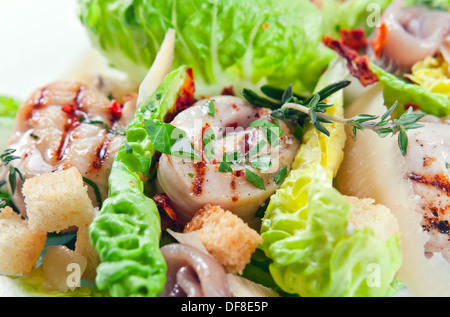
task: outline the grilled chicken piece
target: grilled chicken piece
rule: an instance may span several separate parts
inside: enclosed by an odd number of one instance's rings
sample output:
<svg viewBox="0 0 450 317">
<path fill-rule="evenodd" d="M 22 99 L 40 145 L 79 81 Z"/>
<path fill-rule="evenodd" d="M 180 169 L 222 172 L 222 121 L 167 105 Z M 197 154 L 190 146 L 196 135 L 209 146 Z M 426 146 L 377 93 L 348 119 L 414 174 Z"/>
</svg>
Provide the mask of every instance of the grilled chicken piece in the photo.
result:
<svg viewBox="0 0 450 317">
<path fill-rule="evenodd" d="M 280 184 L 275 183 L 274 177 L 279 170 L 286 166 L 288 171 L 298 148 L 299 142 L 291 133 L 287 125 L 283 122 L 270 117 L 270 110 L 256 107 L 235 96 L 217 96 L 209 99 L 201 100 L 189 108 L 178 114 L 171 123 L 178 128 L 185 131 L 197 153 L 201 153 L 202 160 L 189 160 L 165 154 L 160 157 L 158 172 L 158 180 L 162 189 L 173 203 L 174 208 L 184 222 L 189 221 L 197 210 L 208 204 L 218 205 L 235 213 L 249 223 L 253 223 L 255 212 L 277 188 Z M 268 142 L 265 128 L 249 127 L 249 123 L 258 120 L 278 125 L 283 132 L 280 136 L 275 138 L 276 142 Z M 260 176 L 265 185 L 265 189 L 257 188 L 255 184 L 247 180 L 246 168 Z M 230 165 L 234 172 L 219 172 L 220 164 L 224 159 L 224 155 L 230 157 L 231 152 L 231 158 L 224 161 L 232 161 L 239 158 Z M 256 158 L 271 159 L 271 166 L 265 170 L 254 168 Z M 205 138 L 212 140 L 205 143 Z M 258 144 L 263 145 L 256 150 Z"/>
<path fill-rule="evenodd" d="M 416 130 L 410 130 L 408 133 L 409 142 L 408 153 L 406 157 L 407 178 L 411 181 L 412 188 L 416 196 L 417 202 L 421 209 L 423 218 L 421 223 L 424 230 L 428 232 L 430 237 L 425 246 L 425 251 L 431 254 L 435 252 L 440 253 L 450 262 L 450 168 L 450 149 L 448 145 L 450 144 L 450 124 L 436 121 L 432 122 L 421 122 L 425 126 Z"/>
<path fill-rule="evenodd" d="M 103 200 L 107 197 L 108 183 L 108 177 L 113 159 L 120 145 L 125 138 L 123 133 L 136 110 L 136 96 L 132 95 L 126 96 L 123 105 L 114 100 L 110 100 L 97 89 L 80 82 L 66 81 L 57 81 L 35 91 L 23 102 L 19 109 L 8 147 L 17 150 L 12 154 L 21 158 L 10 162 L 17 167 L 26 179 L 46 173 L 64 170 L 75 166 L 85 178 L 93 182 L 96 186 L 88 186 L 91 199 L 94 205 L 99 205 L 94 189 L 97 186 Z M 13 196 L 14 202 L 21 212 L 26 215 L 23 197 L 21 193 L 22 181 L 17 177 L 18 181 Z"/>
</svg>

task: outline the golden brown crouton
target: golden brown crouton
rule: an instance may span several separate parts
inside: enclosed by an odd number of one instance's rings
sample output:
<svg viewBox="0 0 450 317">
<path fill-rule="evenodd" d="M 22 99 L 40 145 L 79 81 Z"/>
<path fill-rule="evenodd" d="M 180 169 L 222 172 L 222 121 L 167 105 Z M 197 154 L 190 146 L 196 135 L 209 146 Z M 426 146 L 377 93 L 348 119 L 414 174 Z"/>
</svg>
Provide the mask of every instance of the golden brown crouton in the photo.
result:
<svg viewBox="0 0 450 317">
<path fill-rule="evenodd" d="M 32 272 L 39 257 L 44 247 L 46 240 L 46 233 L 32 230 L 28 226 L 27 221 L 18 214 L 10 207 L 5 207 L 0 213 L 0 274 L 11 275 L 27 275 Z"/>
<path fill-rule="evenodd" d="M 381 239 L 386 240 L 399 232 L 399 225 L 397 219 L 390 210 L 390 209 L 383 205 L 375 204 L 374 199 L 364 198 L 360 198 L 348 196 L 344 196 L 351 204 L 351 209 L 349 215 L 349 222 L 356 228 L 362 228 L 366 226 L 372 228 L 375 234 Z"/>
<path fill-rule="evenodd" d="M 217 206 L 207 205 L 196 213 L 191 221 L 185 227 L 184 232 L 186 233 L 195 231 L 209 253 L 215 257 L 224 267 L 228 273 L 241 273 L 250 260 L 258 244 L 262 243 L 262 238 L 255 230 L 251 228 L 240 218 L 231 212 L 223 209 Z"/>
<path fill-rule="evenodd" d="M 94 207 L 88 195 L 86 186 L 79 172 L 76 168 L 74 167 L 58 172 L 44 174 L 26 180 L 22 189 L 25 199 L 28 220 L 30 228 L 40 231 L 51 232 L 60 232 L 72 226 L 77 226 L 92 222 L 94 215 Z"/>
</svg>

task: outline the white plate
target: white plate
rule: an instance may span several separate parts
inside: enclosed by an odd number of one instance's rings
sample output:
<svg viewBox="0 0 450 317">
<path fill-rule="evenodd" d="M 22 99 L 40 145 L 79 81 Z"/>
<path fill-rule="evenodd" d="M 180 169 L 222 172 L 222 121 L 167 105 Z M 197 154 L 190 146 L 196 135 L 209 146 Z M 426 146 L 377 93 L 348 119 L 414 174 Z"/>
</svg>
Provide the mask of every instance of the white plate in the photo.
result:
<svg viewBox="0 0 450 317">
<path fill-rule="evenodd" d="M 0 43 L 2 43 L 0 51 L 0 95 L 6 95 L 22 99 L 41 86 L 53 81 L 64 77 L 73 70 L 87 52 L 91 52 L 91 46 L 87 34 L 78 17 L 77 0 L 0 0 Z M 27 296 L 26 292 L 13 280 L 0 275 L 0 296 Z M 406 289 L 399 292 L 398 296 L 410 296 Z"/>
<path fill-rule="evenodd" d="M 70 68 L 90 46 L 89 38 L 78 17 L 77 0 L 0 0 L 0 41 L 1 45 L 0 54 L 0 95 L 7 95 L 23 99 L 37 88 L 59 78 L 71 68 Z"/>
</svg>

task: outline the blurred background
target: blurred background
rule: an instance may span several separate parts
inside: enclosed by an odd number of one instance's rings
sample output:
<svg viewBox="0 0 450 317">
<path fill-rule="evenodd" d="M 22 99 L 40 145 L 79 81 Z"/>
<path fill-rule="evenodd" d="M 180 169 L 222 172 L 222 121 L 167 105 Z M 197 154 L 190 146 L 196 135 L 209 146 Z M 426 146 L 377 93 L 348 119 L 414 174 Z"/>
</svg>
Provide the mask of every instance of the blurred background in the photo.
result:
<svg viewBox="0 0 450 317">
<path fill-rule="evenodd" d="M 77 0 L 0 0 L 0 94 L 20 98 L 24 98 L 37 88 L 51 81 L 58 79 L 74 67 L 85 51 L 90 48 L 89 40 L 78 18 Z"/>
</svg>

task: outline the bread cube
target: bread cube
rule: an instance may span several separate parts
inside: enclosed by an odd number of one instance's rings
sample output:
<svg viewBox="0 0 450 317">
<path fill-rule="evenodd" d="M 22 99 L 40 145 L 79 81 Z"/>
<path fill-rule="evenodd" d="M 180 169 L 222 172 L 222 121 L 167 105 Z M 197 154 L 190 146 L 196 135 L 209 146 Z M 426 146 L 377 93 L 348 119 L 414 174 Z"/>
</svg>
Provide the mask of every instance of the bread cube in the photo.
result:
<svg viewBox="0 0 450 317">
<path fill-rule="evenodd" d="M 5 207 L 0 213 L 0 274 L 9 275 L 27 275 L 32 272 L 41 253 L 44 248 L 46 240 L 47 232 L 37 231 L 29 228 L 27 221 L 24 219 L 10 207 Z"/>
<path fill-rule="evenodd" d="M 49 232 L 60 232 L 73 226 L 79 226 L 87 223 L 91 223 L 94 217 L 94 208 L 87 191 L 87 187 L 84 183 L 82 177 L 76 168 L 74 167 L 65 170 L 52 173 L 43 174 L 26 180 L 22 189 L 25 199 L 26 209 L 29 225 L 33 230 Z"/>
<path fill-rule="evenodd" d="M 186 233 L 195 231 L 209 253 L 215 257 L 224 267 L 228 273 L 241 273 L 245 267 L 250 261 L 252 255 L 262 240 L 261 236 L 253 229 L 248 226 L 243 220 L 236 215 L 217 206 L 207 205 L 196 213 L 191 221 L 185 227 L 184 232 Z"/>
</svg>

